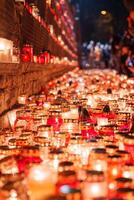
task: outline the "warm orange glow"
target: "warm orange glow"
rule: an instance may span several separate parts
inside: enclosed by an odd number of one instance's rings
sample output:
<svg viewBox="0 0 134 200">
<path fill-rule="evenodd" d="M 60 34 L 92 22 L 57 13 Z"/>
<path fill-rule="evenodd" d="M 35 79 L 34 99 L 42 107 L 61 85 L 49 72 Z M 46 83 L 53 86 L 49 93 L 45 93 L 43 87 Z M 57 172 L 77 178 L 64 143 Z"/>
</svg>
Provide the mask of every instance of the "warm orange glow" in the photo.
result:
<svg viewBox="0 0 134 200">
<path fill-rule="evenodd" d="M 106 10 L 102 10 L 101 13 L 102 15 L 106 15 L 107 13 L 107 11 Z"/>
</svg>

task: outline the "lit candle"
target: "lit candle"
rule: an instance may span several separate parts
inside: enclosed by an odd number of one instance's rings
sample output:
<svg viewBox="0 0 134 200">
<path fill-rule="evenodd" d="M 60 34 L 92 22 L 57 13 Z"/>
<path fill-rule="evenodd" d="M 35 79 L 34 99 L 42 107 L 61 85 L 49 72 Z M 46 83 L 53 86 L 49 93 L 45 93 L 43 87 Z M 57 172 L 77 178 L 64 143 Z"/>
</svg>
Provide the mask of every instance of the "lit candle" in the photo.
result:
<svg viewBox="0 0 134 200">
<path fill-rule="evenodd" d="M 98 119 L 97 117 L 97 123 L 98 127 L 99 127 L 103 126 L 108 125 L 108 118 L 103 117 L 99 117 Z"/>
<path fill-rule="evenodd" d="M 87 176 L 86 180 L 83 184 L 82 192 L 83 194 L 84 200 L 90 200 L 88 199 L 107 197 L 107 192 L 108 192 L 107 188 L 107 184 L 105 180 L 103 172 L 92 171 L 88 171 L 87 174 Z"/>
<path fill-rule="evenodd" d="M 53 195 L 55 191 L 55 182 L 54 177 L 55 179 L 54 173 L 50 168 L 50 167 L 43 165 L 38 165 L 33 167 L 32 167 L 29 172 L 28 179 L 28 184 L 30 195 L 30 199 L 33 200 L 40 200 L 42 198 L 46 199 L 49 195 Z"/>
<path fill-rule="evenodd" d="M 4 38 L 0 38 L 0 62 L 12 62 L 12 58 L 13 46 L 13 42 Z"/>
<path fill-rule="evenodd" d="M 25 105 L 26 104 L 27 96 L 25 95 L 21 95 L 19 96 L 18 97 L 18 103 L 20 104 L 24 104 Z"/>
</svg>

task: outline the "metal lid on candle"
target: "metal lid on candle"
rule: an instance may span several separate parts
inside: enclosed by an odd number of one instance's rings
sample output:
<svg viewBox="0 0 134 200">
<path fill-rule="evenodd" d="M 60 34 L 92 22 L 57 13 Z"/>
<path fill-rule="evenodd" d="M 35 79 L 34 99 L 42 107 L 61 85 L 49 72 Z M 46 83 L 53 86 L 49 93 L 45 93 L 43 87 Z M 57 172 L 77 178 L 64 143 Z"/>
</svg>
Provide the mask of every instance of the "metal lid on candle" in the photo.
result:
<svg viewBox="0 0 134 200">
<path fill-rule="evenodd" d="M 95 152 L 93 153 L 102 154 L 106 154 L 106 149 L 104 148 L 96 148 L 92 150 Z"/>
<path fill-rule="evenodd" d="M 40 131 L 51 131 L 52 130 L 52 126 L 50 125 L 41 125 L 37 127 L 37 130 Z"/>
<path fill-rule="evenodd" d="M 130 182 L 134 181 L 130 178 L 120 177 L 115 179 L 119 184 L 119 182 L 124 183 Z"/>
<path fill-rule="evenodd" d="M 87 174 L 92 176 L 93 175 L 104 175 L 104 172 L 103 171 L 91 170 L 87 170 L 86 172 Z"/>
<path fill-rule="evenodd" d="M 128 155 L 131 154 L 127 151 L 123 150 L 117 150 L 116 153 L 120 155 L 125 155 L 123 154 Z"/>
<path fill-rule="evenodd" d="M 74 163 L 70 161 L 63 161 L 59 163 L 59 166 L 64 167 L 65 166 L 69 166 L 67 167 L 73 166 Z"/>
<path fill-rule="evenodd" d="M 127 135 L 126 134 L 124 143 L 130 145 L 134 145 L 134 135 Z"/>
<path fill-rule="evenodd" d="M 99 182 L 104 181 L 105 178 L 104 173 L 103 171 L 92 170 L 88 170 L 86 171 L 87 177 L 87 181 L 90 182 Z"/>
<path fill-rule="evenodd" d="M 78 123 L 78 119 L 63 119 L 63 122 L 66 123 Z"/>
<path fill-rule="evenodd" d="M 65 170 L 67 171 L 59 172 L 59 177 L 60 175 L 66 177 L 72 176 L 76 176 L 76 172 L 73 170 Z"/>
<path fill-rule="evenodd" d="M 123 188 L 118 188 L 117 191 L 119 193 L 124 193 L 122 194 L 127 193 L 134 193 L 134 189 L 130 187 L 127 187 Z"/>
<path fill-rule="evenodd" d="M 45 146 L 50 146 L 50 140 L 49 142 L 48 138 L 40 136 L 36 136 L 35 138 L 34 136 L 34 141 L 39 144 Z"/>
<path fill-rule="evenodd" d="M 54 148 L 50 150 L 50 154 L 63 154 L 65 152 L 61 149 L 56 149 Z"/>
<path fill-rule="evenodd" d="M 118 149 L 118 146 L 110 144 L 105 146 L 105 147 L 109 149 Z"/>
<path fill-rule="evenodd" d="M 111 160 L 116 162 L 116 161 L 120 162 L 120 159 L 123 157 L 121 155 L 115 154 L 114 155 L 110 155 L 107 157 Z"/>
<path fill-rule="evenodd" d="M 50 196 L 44 199 L 41 200 L 67 200 L 65 196 L 61 196 L 55 195 L 54 196 Z"/>
</svg>

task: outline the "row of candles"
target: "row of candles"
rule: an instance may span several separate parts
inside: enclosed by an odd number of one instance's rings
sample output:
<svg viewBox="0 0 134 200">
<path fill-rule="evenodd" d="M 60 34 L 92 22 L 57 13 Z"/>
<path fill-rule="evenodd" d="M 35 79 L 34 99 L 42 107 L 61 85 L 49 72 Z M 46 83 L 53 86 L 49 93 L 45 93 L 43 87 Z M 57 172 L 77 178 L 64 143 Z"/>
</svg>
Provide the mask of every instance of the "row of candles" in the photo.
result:
<svg viewBox="0 0 134 200">
<path fill-rule="evenodd" d="M 29 97 L 25 95 L 19 96 L 18 103 L 24 106 L 19 109 L 11 111 L 7 114 L 10 123 L 11 131 L 9 128 L 1 130 L 0 139 L 0 154 L 1 158 L 0 163 L 1 180 L 0 183 L 2 199 L 9 199 L 13 200 L 22 199 L 41 200 L 46 199 L 55 200 L 59 199 L 70 200 L 119 199 L 128 200 L 132 200 L 134 196 L 134 161 L 133 110 L 134 80 L 128 79 L 125 75 L 120 76 L 114 71 L 106 70 L 102 71 L 96 70 L 83 72 L 77 69 L 64 75 L 60 78 L 49 82 L 47 87 L 42 88 L 40 94 Z"/>
<path fill-rule="evenodd" d="M 52 55 L 49 51 L 44 51 L 42 52 L 37 56 L 33 54 L 33 49 L 32 45 L 31 45 L 28 44 L 24 45 L 21 51 L 21 61 L 24 62 L 32 62 L 42 64 L 65 64 L 75 66 L 77 65 L 77 61 L 73 60 L 70 61 L 67 57 L 60 58 L 57 56 Z"/>
<path fill-rule="evenodd" d="M 62 34 L 66 39 L 71 47 L 74 51 L 75 52 L 77 52 L 77 48 L 76 37 L 74 31 L 74 29 L 72 32 L 72 27 L 74 28 L 74 26 L 72 26 L 71 25 L 72 23 L 67 22 L 69 18 L 69 15 L 66 19 L 63 13 L 66 13 L 62 11 L 61 13 L 61 10 L 63 9 L 58 9 L 57 7 L 58 11 L 56 12 L 55 10 L 50 7 L 50 11 L 54 17 L 54 20 L 55 20 L 57 24 L 60 29 L 63 29 L 61 33 L 62 33 Z M 54 16 L 57 16 L 57 12 L 58 14 L 59 16 L 58 19 L 57 21 L 57 17 Z M 71 26 L 71 29 L 71 30 L 67 28 L 69 26 Z M 69 35 L 70 37 L 67 36 Z M 54 30 L 53 31 L 54 33 Z"/>
<path fill-rule="evenodd" d="M 25 6 L 25 7 L 30 14 L 32 14 L 33 17 L 39 22 L 41 26 L 43 26 L 48 32 L 57 44 L 61 46 L 65 51 L 69 53 L 69 55 L 75 58 L 77 57 L 75 53 L 71 51 L 71 49 L 65 44 L 63 38 L 62 40 L 62 35 L 58 36 L 55 36 L 54 31 L 54 29 L 49 27 L 52 27 L 52 24 L 51 26 L 47 25 L 47 24 L 39 15 L 35 15 L 35 13 L 30 5 L 26 3 Z M 60 39 L 57 38 L 59 37 Z"/>
<path fill-rule="evenodd" d="M 20 62 L 20 60 L 24 62 L 33 62 L 42 64 L 55 63 L 55 62 L 62 63 L 66 60 L 66 63 L 68 61 L 67 65 L 68 64 L 69 66 L 71 62 L 68 59 L 68 58 L 63 58 L 60 60 L 57 56 L 51 55 L 50 55 L 49 51 L 42 52 L 38 55 L 33 55 L 33 46 L 29 44 L 24 44 L 21 50 L 20 49 L 13 46 L 13 41 L 9 40 L 5 38 L 0 38 L 0 62 L 16 62 L 16 63 Z M 75 60 L 77 57 L 77 55 L 65 44 L 64 40 L 61 35 L 56 36 L 54 32 L 54 28 L 53 25 L 47 25 L 45 21 L 41 18 L 37 11 L 37 7 L 33 5 L 33 6 L 28 5 L 30 4 L 25 3 L 25 8 L 37 21 L 46 29 L 53 39 L 55 43 L 61 47 L 73 58 L 73 62 L 75 62 Z M 66 36 L 64 29 L 61 33 L 65 36 L 64 37 Z M 72 38 L 68 36 L 67 40 L 68 42 L 68 38 Z"/>
<path fill-rule="evenodd" d="M 12 62 L 19 63 L 20 61 L 23 62 L 31 62 L 41 64 L 64 64 L 68 65 L 77 66 L 78 64 L 76 60 L 69 60 L 68 57 L 63 57 L 61 58 L 57 56 L 52 55 L 49 51 L 43 51 L 38 55 L 34 55 L 33 52 L 33 46 L 29 44 L 24 44 L 20 52 L 17 47 L 16 49 L 13 45 L 13 42 L 4 38 L 0 38 L 0 62 Z"/>
<path fill-rule="evenodd" d="M 52 1 L 47 1 L 47 4 L 51 12 L 54 16 L 54 19 L 56 19 L 56 21 L 60 28 L 62 28 L 62 25 L 65 26 L 65 29 L 67 33 L 68 34 L 70 35 L 69 39 L 70 38 L 72 44 L 76 47 L 77 43 L 76 45 L 76 36 L 73 29 L 74 29 L 74 20 L 72 14 L 72 12 L 70 15 L 70 10 L 68 6 L 68 3 L 67 2 L 63 0 L 58 0 L 60 1 L 53 1 L 53 4 L 55 4 L 54 9 L 52 6 Z M 67 38 L 68 40 L 68 37 Z"/>
</svg>

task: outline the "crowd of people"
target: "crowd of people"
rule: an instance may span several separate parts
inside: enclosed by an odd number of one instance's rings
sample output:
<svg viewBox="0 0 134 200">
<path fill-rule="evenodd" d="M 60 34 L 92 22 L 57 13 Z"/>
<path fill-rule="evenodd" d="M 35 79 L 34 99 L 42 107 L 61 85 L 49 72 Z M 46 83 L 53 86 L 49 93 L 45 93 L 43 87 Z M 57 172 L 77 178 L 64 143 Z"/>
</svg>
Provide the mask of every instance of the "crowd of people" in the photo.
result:
<svg viewBox="0 0 134 200">
<path fill-rule="evenodd" d="M 126 33 L 121 37 L 116 35 L 107 43 L 103 44 L 99 42 L 90 41 L 87 47 L 88 51 L 88 53 L 89 67 L 94 68 L 110 68 L 115 69 L 120 73 L 121 73 L 125 74 L 129 76 L 133 76 L 134 74 L 133 70 L 134 68 L 134 38 L 133 38 L 127 33 Z"/>
<path fill-rule="evenodd" d="M 107 43 L 96 42 L 92 40 L 91 41 L 87 43 L 83 43 L 82 48 L 83 55 L 82 56 L 83 59 L 81 63 L 82 63 L 82 68 L 86 68 L 86 67 L 91 69 L 98 68 L 100 69 L 109 68 L 117 70 L 119 74 L 125 74 L 130 77 L 134 77 L 134 7 L 133 9 L 131 8 L 130 12 L 129 10 L 129 15 L 127 19 L 127 24 L 128 24 L 126 29 L 122 35 L 116 34 L 111 37 Z M 84 58 L 87 61 L 83 62 Z"/>
</svg>

